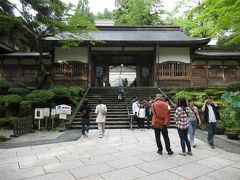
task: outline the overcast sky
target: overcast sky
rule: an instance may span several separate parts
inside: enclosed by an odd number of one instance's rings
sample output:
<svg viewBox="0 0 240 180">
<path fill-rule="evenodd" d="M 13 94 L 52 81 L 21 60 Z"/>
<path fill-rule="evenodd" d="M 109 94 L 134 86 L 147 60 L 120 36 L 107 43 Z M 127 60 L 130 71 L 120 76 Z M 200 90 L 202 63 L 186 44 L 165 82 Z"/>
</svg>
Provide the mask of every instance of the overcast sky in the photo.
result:
<svg viewBox="0 0 240 180">
<path fill-rule="evenodd" d="M 110 10 L 113 10 L 114 8 L 114 1 L 116 0 L 89 0 L 90 11 L 94 13 L 95 14 L 97 14 L 97 12 L 104 12 L 102 11 L 106 8 Z M 163 2 L 163 4 L 166 10 L 173 10 L 173 9 L 175 5 L 174 4 L 179 0 L 162 0 Z M 78 0 L 62 0 L 67 3 L 71 3 L 76 5 L 78 2 Z"/>
</svg>

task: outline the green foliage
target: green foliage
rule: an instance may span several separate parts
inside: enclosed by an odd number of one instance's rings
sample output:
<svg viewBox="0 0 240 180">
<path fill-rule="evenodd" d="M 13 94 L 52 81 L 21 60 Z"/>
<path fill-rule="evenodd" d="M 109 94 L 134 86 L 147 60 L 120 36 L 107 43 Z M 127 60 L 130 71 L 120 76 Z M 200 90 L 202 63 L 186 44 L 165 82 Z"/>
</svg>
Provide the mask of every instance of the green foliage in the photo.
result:
<svg viewBox="0 0 240 180">
<path fill-rule="evenodd" d="M 72 86 L 68 88 L 70 89 L 69 90 L 71 94 L 71 96 L 82 96 L 85 90 L 82 88 L 78 86 Z"/>
<path fill-rule="evenodd" d="M 11 104 L 18 104 L 22 101 L 22 97 L 18 95 L 14 94 L 16 95 L 12 94 L 14 95 L 7 95 L 2 97 L 1 100 L 3 102 L 8 105 Z"/>
<path fill-rule="evenodd" d="M 9 88 L 8 91 L 10 94 L 16 94 L 22 96 L 23 96 L 29 93 L 29 90 L 24 88 L 19 88 L 21 87 L 17 88 L 18 87 L 14 88 Z"/>
<path fill-rule="evenodd" d="M 238 92 L 226 92 L 222 95 L 222 98 L 225 102 L 226 104 L 225 109 L 224 107 L 221 111 L 222 120 L 223 118 L 225 126 L 227 129 L 227 131 L 240 131 L 240 93 Z"/>
<path fill-rule="evenodd" d="M 80 16 L 85 18 L 89 21 L 93 23 L 94 23 L 94 17 L 93 13 L 90 12 L 90 9 L 88 0 L 78 0 L 78 2 L 77 6 L 75 10 L 75 15 Z"/>
<path fill-rule="evenodd" d="M 202 108 L 202 107 L 204 103 L 201 101 L 195 101 L 194 103 L 196 107 L 200 108 L 198 109 Z"/>
<path fill-rule="evenodd" d="M 180 97 L 184 97 L 187 99 L 185 100 L 192 99 L 196 101 L 202 101 L 203 103 L 205 96 L 206 98 L 206 93 L 202 92 L 196 92 L 192 91 L 194 92 L 183 91 L 179 91 L 178 94 L 177 92 L 174 98 L 176 100 Z"/>
<path fill-rule="evenodd" d="M 16 119 L 16 117 L 10 116 L 6 117 L 0 118 L 0 127 L 13 127 L 13 123 Z"/>
<path fill-rule="evenodd" d="M 52 100 L 55 95 L 53 91 L 51 90 L 35 90 L 33 91 L 29 94 L 27 96 L 27 100 L 32 101 L 34 107 L 42 107 L 46 106 L 47 107 L 49 106 L 49 102 Z"/>
<path fill-rule="evenodd" d="M 5 105 L 1 104 L 0 105 L 0 118 L 3 117 L 7 116 L 6 115 L 6 109 Z"/>
<path fill-rule="evenodd" d="M 95 19 L 113 19 L 113 13 L 106 8 L 105 8 L 103 13 L 99 12 L 97 14 L 95 17 Z"/>
<path fill-rule="evenodd" d="M 70 97 L 71 95 L 71 91 L 69 90 L 70 89 L 62 86 L 56 86 L 55 88 L 51 89 L 55 94 L 55 95 L 62 96 Z"/>
<path fill-rule="evenodd" d="M 138 0 L 116 0 L 115 2 L 116 10 L 114 10 L 113 17 L 115 21 L 116 24 L 121 25 L 156 25 L 163 24 L 163 22 L 160 17 L 163 13 L 161 0 L 144 0 L 146 1 Z"/>
<path fill-rule="evenodd" d="M 26 85 L 22 82 L 15 82 L 12 84 L 12 88 L 25 88 L 26 90 Z"/>
<path fill-rule="evenodd" d="M 236 46 L 240 47 L 240 23 L 239 18 L 237 18 L 239 15 L 240 0 L 233 0 L 229 1 L 223 0 L 205 0 L 199 5 L 195 8 L 192 9 L 191 12 L 188 17 L 193 20 L 204 26 L 204 27 L 209 24 L 212 24 L 211 37 L 220 33 L 227 34 L 224 32 L 230 32 L 230 35 L 225 35 L 226 40 L 225 44 L 230 45 Z"/>
<path fill-rule="evenodd" d="M 240 91 L 240 82 L 235 82 L 228 84 L 226 88 L 227 91 L 232 91 L 233 92 Z"/>
<path fill-rule="evenodd" d="M 19 106 L 20 111 L 19 112 L 20 116 L 27 116 L 32 114 L 32 102 L 30 101 L 22 101 L 20 104 L 20 108 Z"/>
<path fill-rule="evenodd" d="M 11 85 L 8 81 L 4 80 L 0 80 L 0 95 L 4 95 L 7 94 L 8 90 L 11 86 Z"/>
</svg>

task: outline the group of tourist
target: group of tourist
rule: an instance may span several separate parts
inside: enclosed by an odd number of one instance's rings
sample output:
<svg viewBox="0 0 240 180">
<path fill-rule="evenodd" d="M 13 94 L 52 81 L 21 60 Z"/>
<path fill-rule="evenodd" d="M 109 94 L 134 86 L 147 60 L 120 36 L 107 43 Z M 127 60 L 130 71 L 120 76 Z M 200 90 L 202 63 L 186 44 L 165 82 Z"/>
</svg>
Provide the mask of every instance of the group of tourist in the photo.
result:
<svg viewBox="0 0 240 180">
<path fill-rule="evenodd" d="M 157 94 L 155 99 L 151 98 L 146 104 L 146 101 L 139 101 L 137 97 L 133 98 L 132 106 L 133 114 L 133 121 L 137 121 L 139 130 L 144 130 L 144 119 L 146 118 L 148 122 L 152 121 L 152 126 L 154 130 L 155 134 L 156 143 L 158 148 L 157 153 L 162 154 L 163 149 L 160 138 L 160 134 L 162 133 L 165 144 L 166 150 L 170 156 L 173 152 L 171 149 L 170 141 L 167 128 L 169 124 L 170 120 L 170 112 L 171 108 L 169 104 L 169 100 L 167 98 L 163 98 L 162 94 Z M 188 104 L 184 97 L 180 97 L 177 102 L 177 108 L 174 115 L 174 119 L 176 124 L 177 131 L 180 139 L 180 141 L 182 152 L 179 154 L 184 156 L 188 155 L 192 155 L 191 147 L 196 148 L 196 144 L 194 142 L 195 131 L 198 123 L 200 127 L 202 122 L 199 115 L 198 108 L 194 105 L 194 101 L 191 99 L 188 100 Z M 214 144 L 213 139 L 215 128 L 216 121 L 220 119 L 220 117 L 217 104 L 210 98 L 212 97 L 207 97 L 201 110 L 204 114 L 204 119 L 206 123 L 207 127 L 208 135 L 208 142 L 210 147 L 214 149 L 215 148 Z M 187 152 L 185 151 L 187 146 Z"/>
<path fill-rule="evenodd" d="M 136 97 L 134 97 L 132 102 L 133 120 L 137 122 L 140 131 L 144 131 L 144 125 L 145 119 L 147 120 L 148 128 L 150 128 L 150 121 L 152 121 L 152 127 L 155 133 L 155 138 L 158 150 L 157 151 L 158 154 L 162 154 L 163 149 L 160 136 L 162 133 L 165 144 L 166 150 L 169 156 L 173 154 L 171 146 L 167 128 L 170 122 L 170 112 L 171 108 L 169 104 L 169 100 L 165 98 L 160 94 L 157 94 L 155 99 L 151 97 L 146 101 L 141 101 Z M 201 125 L 201 120 L 199 115 L 198 108 L 194 105 L 194 101 L 191 99 L 188 100 L 188 104 L 184 97 L 180 97 L 182 98 L 178 98 L 176 112 L 175 110 L 174 118 L 178 134 L 179 135 L 182 152 L 178 154 L 185 156 L 188 155 L 192 155 L 192 148 L 196 148 L 196 144 L 194 142 L 194 137 L 197 124 Z M 215 131 L 216 125 L 216 121 L 220 119 L 220 117 L 217 104 L 210 97 L 206 97 L 204 104 L 201 110 L 204 114 L 204 119 L 206 123 L 208 135 L 207 139 L 210 147 L 213 149 L 215 148 L 213 139 Z M 96 107 L 95 112 L 97 115 L 96 121 L 98 125 L 99 134 L 99 138 L 102 138 L 104 136 L 105 128 L 105 124 L 107 113 L 107 108 L 105 104 L 103 104 L 102 100 L 99 100 L 99 103 Z M 82 113 L 82 133 L 86 138 L 89 131 L 89 127 L 91 118 L 91 109 L 86 100 L 85 100 L 79 111 Z M 119 92 L 123 92 L 121 88 L 119 88 Z M 118 98 L 120 101 L 122 97 L 118 96 Z"/>
</svg>

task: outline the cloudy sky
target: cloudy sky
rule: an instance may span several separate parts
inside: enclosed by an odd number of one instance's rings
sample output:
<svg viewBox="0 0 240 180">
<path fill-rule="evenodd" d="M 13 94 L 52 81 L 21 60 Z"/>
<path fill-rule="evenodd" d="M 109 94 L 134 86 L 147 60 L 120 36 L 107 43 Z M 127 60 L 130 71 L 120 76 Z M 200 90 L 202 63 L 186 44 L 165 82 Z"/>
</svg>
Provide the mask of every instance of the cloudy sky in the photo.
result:
<svg viewBox="0 0 240 180">
<path fill-rule="evenodd" d="M 89 4 L 91 12 L 93 12 L 95 14 L 98 12 L 103 12 L 104 9 L 107 8 L 110 10 L 114 9 L 114 1 L 116 0 L 89 0 Z M 163 0 L 163 4 L 167 11 L 168 10 L 172 10 L 174 8 L 174 4 L 179 0 Z M 71 3 L 76 5 L 78 1 L 79 0 L 62 0 L 67 3 Z"/>
</svg>

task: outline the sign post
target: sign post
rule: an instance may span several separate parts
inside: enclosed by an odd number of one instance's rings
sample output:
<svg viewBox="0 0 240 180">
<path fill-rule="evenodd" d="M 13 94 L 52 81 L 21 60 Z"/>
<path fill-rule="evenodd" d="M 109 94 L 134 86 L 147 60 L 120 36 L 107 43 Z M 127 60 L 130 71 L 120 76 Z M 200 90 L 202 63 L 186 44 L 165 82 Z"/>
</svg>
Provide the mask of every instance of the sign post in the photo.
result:
<svg viewBox="0 0 240 180">
<path fill-rule="evenodd" d="M 64 121 L 66 118 L 67 120 L 67 115 L 71 115 L 71 106 L 70 106 L 63 104 L 61 105 L 57 105 L 56 108 L 56 114 L 59 114 L 59 119 L 63 120 Z M 62 124 L 63 129 L 64 127 L 64 123 L 63 121 Z"/>
</svg>

